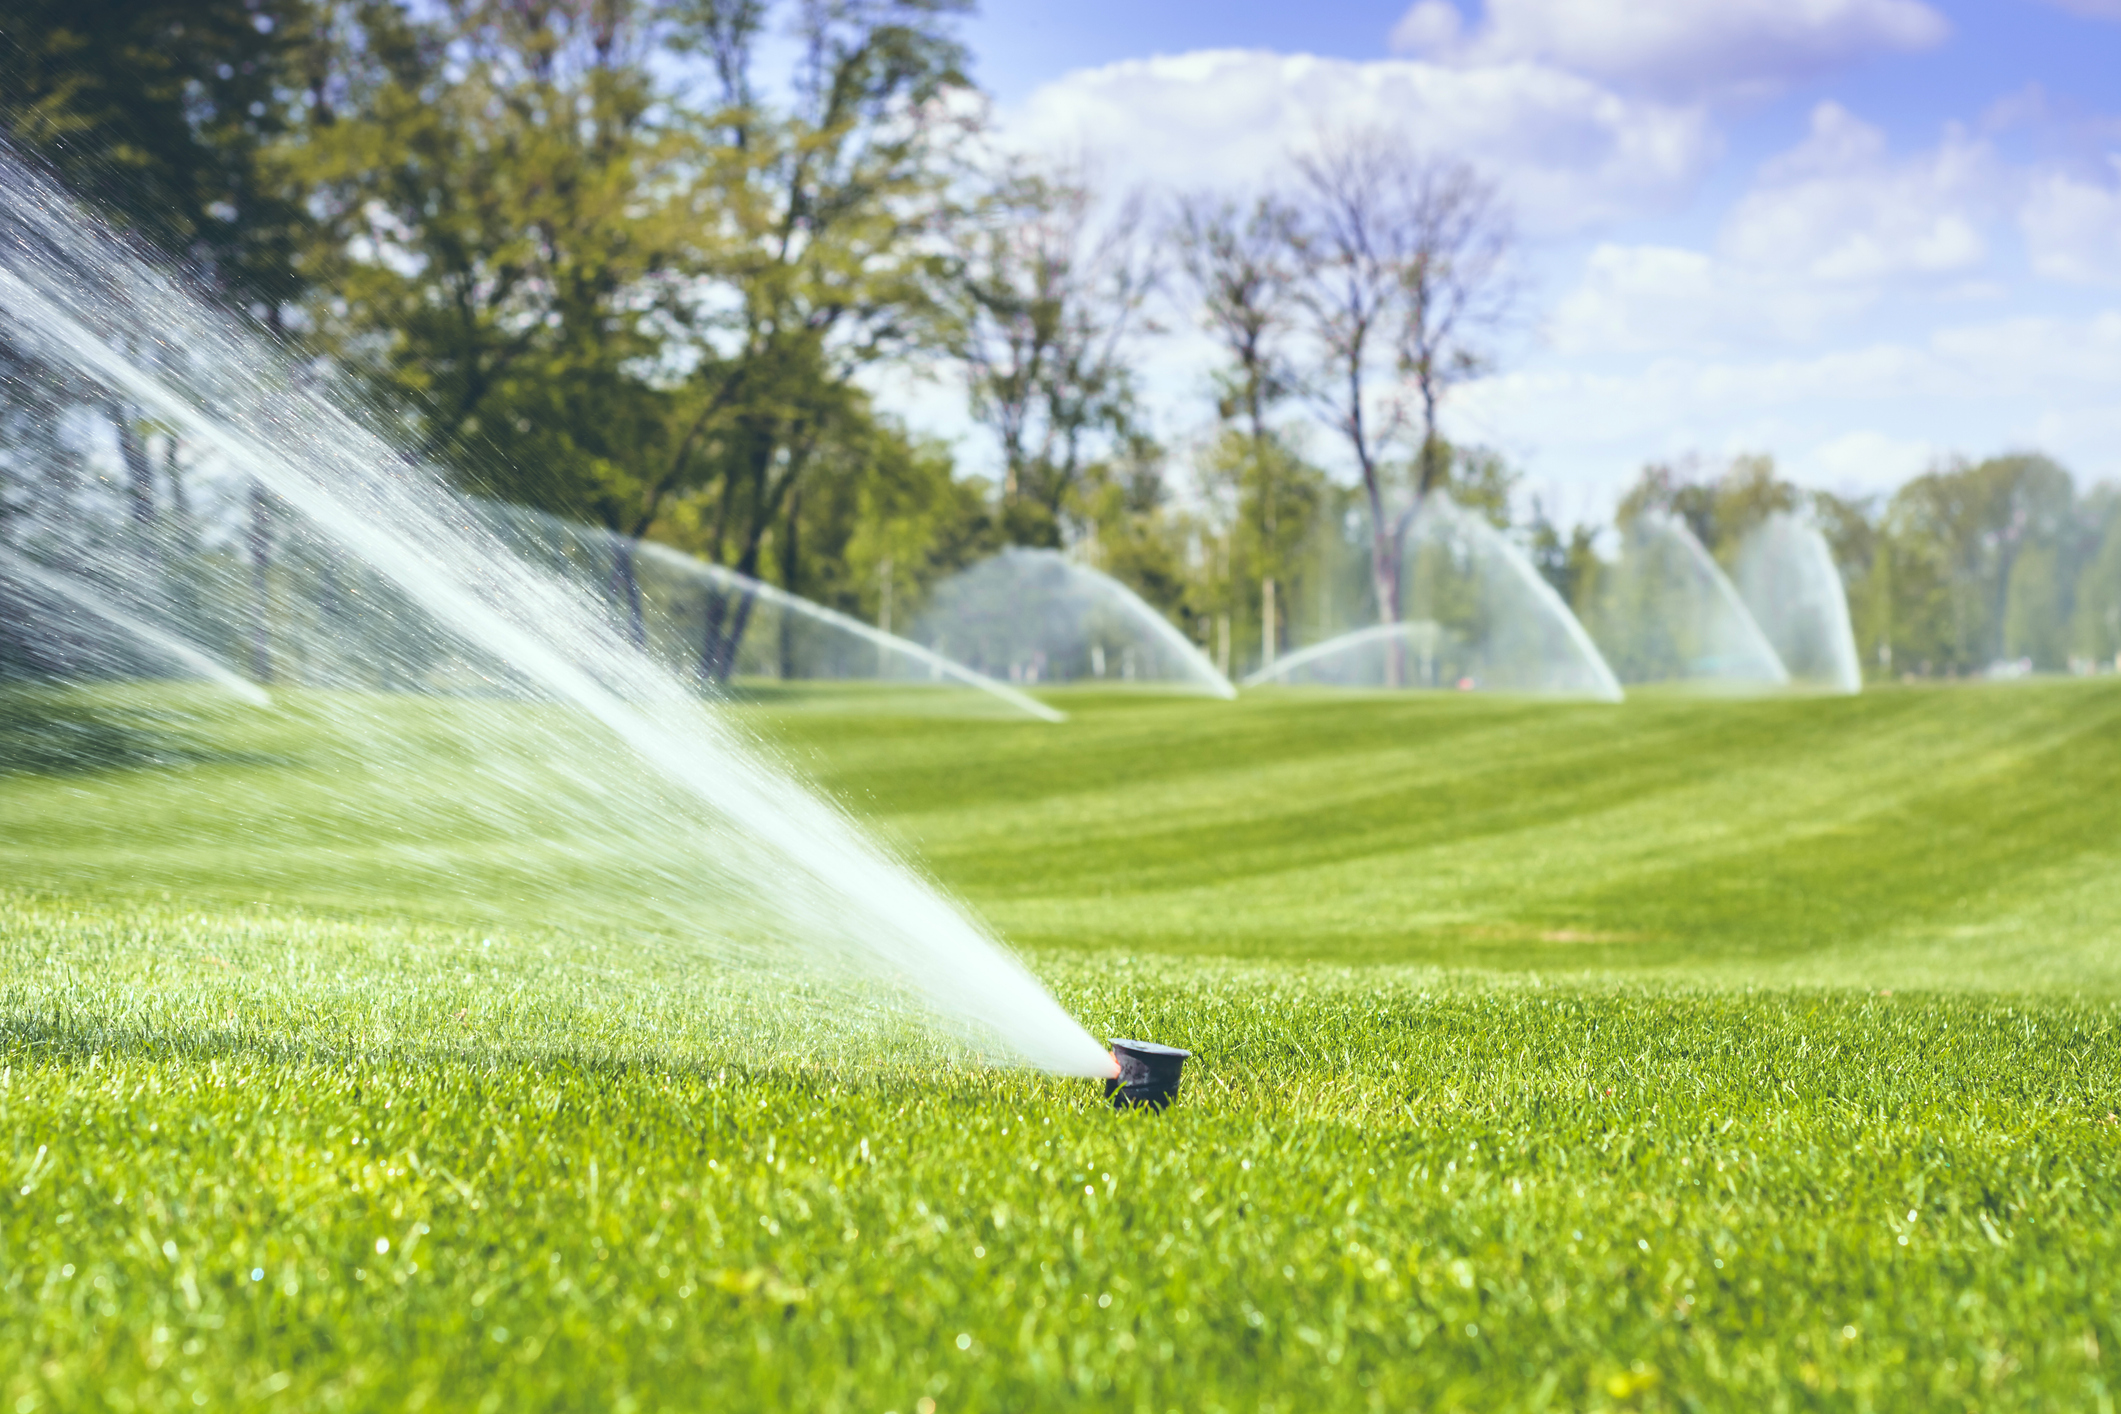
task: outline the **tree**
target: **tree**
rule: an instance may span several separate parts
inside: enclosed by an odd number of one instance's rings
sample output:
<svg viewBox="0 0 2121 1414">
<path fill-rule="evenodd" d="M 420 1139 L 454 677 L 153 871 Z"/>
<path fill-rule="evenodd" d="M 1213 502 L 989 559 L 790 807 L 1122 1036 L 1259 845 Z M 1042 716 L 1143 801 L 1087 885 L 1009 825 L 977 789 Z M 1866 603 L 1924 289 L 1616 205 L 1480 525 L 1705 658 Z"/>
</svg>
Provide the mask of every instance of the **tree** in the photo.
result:
<svg viewBox="0 0 2121 1414">
<path fill-rule="evenodd" d="M 2019 454 L 1988 459 L 1980 464 L 1947 463 L 1905 484 L 1889 502 L 1883 522 L 1893 581 L 1891 653 L 1895 661 L 1924 670 L 1975 672 L 2011 652 L 2010 601 L 2016 563 L 2026 549 L 2063 543 L 2069 536 L 2075 488 L 2067 472 L 2045 456 Z M 2018 579 L 2022 594 L 2046 593 L 2031 572 Z M 2068 604 L 2056 602 L 2041 611 L 2066 616 Z M 2020 617 L 2019 640 L 2029 643 L 2029 620 Z M 2056 566 L 2065 584 L 2074 578 Z"/>
<path fill-rule="evenodd" d="M 1269 412 L 1294 386 L 1284 345 L 1295 310 L 1297 219 L 1294 209 L 1272 194 L 1256 198 L 1249 207 L 1200 194 L 1181 201 L 1170 235 L 1199 306 L 1201 321 L 1231 361 L 1220 381 L 1219 413 L 1226 420 L 1241 416 L 1249 442 L 1247 480 L 1260 554 L 1260 620 L 1263 666 L 1272 666 L 1285 630 L 1277 604 L 1277 586 L 1285 574 L 1286 536 L 1280 520 L 1283 498 L 1277 469 L 1289 457 L 1268 421 Z"/>
<path fill-rule="evenodd" d="M 0 122 L 13 142 L 40 156 L 72 190 L 99 205 L 239 304 L 269 312 L 296 292 L 291 260 L 306 223 L 300 204 L 271 180 L 263 155 L 289 123 L 286 92 L 298 87 L 316 17 L 310 0 L 11 0 L 0 13 Z"/>
<path fill-rule="evenodd" d="M 1746 536 L 1774 513 L 1795 511 L 1804 499 L 1799 489 L 1779 476 L 1772 456 L 1742 455 L 1732 458 L 1721 470 L 1711 473 L 1700 458 L 1691 456 L 1676 461 L 1647 464 L 1616 510 L 1616 522 L 1624 526 L 1645 510 L 1657 510 L 1682 520 L 1705 548 L 1728 568 L 1733 563 Z"/>
<path fill-rule="evenodd" d="M 282 154 L 291 179 L 305 188 L 323 229 L 307 260 L 318 287 L 308 311 L 321 339 L 407 411 L 406 433 L 420 457 L 441 462 L 470 490 L 549 512 L 591 520 L 628 538 L 643 535 L 684 474 L 670 471 L 667 395 L 651 372 L 663 349 L 655 283 L 698 269 L 676 198 L 697 153 L 663 109 L 647 62 L 659 37 L 645 9 L 606 0 L 567 0 L 533 7 L 480 0 L 424 24 L 391 7 L 373 7 L 333 32 L 310 94 L 311 121 Z M 619 541 L 613 588 L 631 605 L 636 597 L 630 555 Z"/>
<path fill-rule="evenodd" d="M 957 479 L 947 446 L 911 438 L 882 421 L 850 474 L 819 482 L 819 495 L 805 500 L 802 539 L 806 561 L 801 580 L 806 596 L 872 622 L 885 631 L 905 634 L 935 580 L 999 548 L 999 533 L 982 483 Z"/>
<path fill-rule="evenodd" d="M 1510 244 L 1509 226 L 1488 184 L 1464 164 L 1422 158 L 1392 133 L 1370 131 L 1336 136 L 1298 161 L 1303 217 L 1297 248 L 1302 257 L 1299 298 L 1314 365 L 1305 389 L 1327 422 L 1348 443 L 1369 503 L 1373 542 L 1372 573 L 1380 623 L 1399 622 L 1400 568 L 1406 533 L 1421 500 L 1448 474 L 1448 459 L 1436 418 L 1450 388 L 1490 366 L 1482 341 L 1495 334 L 1510 305 L 1505 263 Z M 1418 433 L 1412 503 L 1395 517 L 1387 507 L 1388 452 L 1412 429 Z"/>
<path fill-rule="evenodd" d="M 798 56 L 786 107 L 776 112 L 761 97 L 759 40 L 771 10 L 757 0 L 694 0 L 684 43 L 708 51 L 721 91 L 722 106 L 703 126 L 717 138 L 707 179 L 691 193 L 691 220 L 712 239 L 708 281 L 677 309 L 694 336 L 686 351 L 697 362 L 677 388 L 678 422 L 665 477 L 677 486 L 701 470 L 699 494 L 715 501 L 702 551 L 754 577 L 770 531 L 782 526 L 785 564 L 799 570 L 803 559 L 787 547 L 800 532 L 805 486 L 821 471 L 854 465 L 843 453 L 873 433 L 868 403 L 854 380 L 876 362 L 944 347 L 945 229 L 953 210 L 947 191 L 947 148 L 962 133 L 943 98 L 964 84 L 965 52 L 948 27 L 962 0 L 849 0 L 796 7 Z M 742 598 L 724 613 L 711 607 L 701 647 L 701 671 L 711 677 L 725 673 L 745 630 L 751 603 Z"/>
<path fill-rule="evenodd" d="M 284 306 L 301 288 L 293 256 L 307 233 L 308 217 L 297 196 L 276 180 L 268 150 L 294 120 L 286 99 L 311 61 L 317 10 L 307 0 L 12 0 L 0 13 L 0 126 L 13 142 L 39 157 L 74 191 L 158 248 L 206 290 L 277 325 Z M 112 426 L 126 475 L 128 555 L 145 575 L 160 575 L 165 539 L 189 533 L 183 515 L 165 527 L 157 476 L 173 509 L 182 510 L 178 441 L 123 397 L 109 396 L 98 409 Z"/>
<path fill-rule="evenodd" d="M 2121 496 L 2112 487 L 2101 487 L 2086 498 L 2088 514 L 2079 518 L 2098 539 L 2096 549 L 2086 556 L 2075 587 L 2071 632 L 2072 652 L 2093 664 L 2121 668 L 2121 503 Z"/>
<path fill-rule="evenodd" d="M 1413 225 L 1412 258 L 1400 268 L 1402 312 L 1395 325 L 1397 362 L 1402 375 L 1413 380 L 1420 402 L 1419 496 L 1440 485 L 1452 465 L 1437 422 L 1441 403 L 1453 388 L 1490 370 L 1493 359 L 1486 345 L 1510 315 L 1517 292 L 1506 271 L 1514 234 L 1492 184 L 1461 162 L 1427 162 L 1403 172 L 1405 215 Z"/>
<path fill-rule="evenodd" d="M 1579 604 L 1596 571 L 1596 530 L 1580 523 L 1572 528 L 1566 540 L 1549 517 L 1540 498 L 1533 496 L 1531 517 L 1527 527 L 1527 552 L 1535 568 L 1566 604 L 1573 608 Z"/>
<path fill-rule="evenodd" d="M 318 117 L 289 159 L 326 215 L 327 239 L 316 261 L 345 267 L 314 307 L 319 326 L 414 412 L 416 443 L 473 489 L 615 530 L 611 584 L 638 635 L 642 625 L 630 547 L 690 498 L 689 547 L 757 578 L 775 526 L 788 572 L 800 575 L 803 487 L 872 433 L 870 406 L 853 381 L 865 365 L 940 340 L 935 290 L 944 264 L 935 231 L 946 202 L 942 148 L 956 129 L 940 96 L 964 78 L 950 0 L 858 0 L 793 7 L 798 52 L 784 103 L 762 98 L 760 39 L 777 10 L 757 1 L 467 0 L 430 25 L 386 9 L 336 39 L 330 75 L 316 86 Z M 733 661 L 752 607 L 745 598 L 707 613 L 698 660 L 701 674 L 718 678 Z M 702 115 L 680 90 L 704 55 L 718 103 Z"/>
<path fill-rule="evenodd" d="M 1101 221 L 1094 195 L 1080 177 L 1058 177 L 1016 168 L 1003 172 L 961 233 L 958 256 L 958 352 L 967 370 L 972 413 L 994 430 L 1003 458 L 1002 511 L 1005 531 L 1016 544 L 1060 544 L 1064 518 L 1087 465 L 1103 452 L 1122 447 L 1136 433 L 1133 383 L 1125 354 L 1156 281 L 1156 267 L 1141 245 L 1142 204 L 1129 200 Z"/>
<path fill-rule="evenodd" d="M 1087 561 L 1135 591 L 1142 599 L 1181 624 L 1196 616 L 1198 585 L 1187 573 L 1185 549 L 1191 525 L 1189 517 L 1172 509 L 1165 476 L 1165 450 L 1148 437 L 1136 433 L 1111 455 L 1086 466 L 1074 503 L 1085 528 L 1083 551 Z"/>
</svg>

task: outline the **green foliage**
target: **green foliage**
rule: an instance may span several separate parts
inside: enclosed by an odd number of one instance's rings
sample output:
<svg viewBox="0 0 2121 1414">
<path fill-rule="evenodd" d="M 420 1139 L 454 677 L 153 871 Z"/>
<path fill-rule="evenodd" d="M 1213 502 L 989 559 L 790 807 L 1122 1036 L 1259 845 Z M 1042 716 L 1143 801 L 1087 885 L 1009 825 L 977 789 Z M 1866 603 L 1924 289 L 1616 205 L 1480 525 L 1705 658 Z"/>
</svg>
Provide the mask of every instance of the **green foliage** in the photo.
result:
<svg viewBox="0 0 2121 1414">
<path fill-rule="evenodd" d="M 1089 464 L 1070 500 L 1083 535 L 1079 550 L 1086 561 L 1129 587 L 1176 623 L 1191 623 L 1206 606 L 1205 588 L 1187 564 L 1188 539 L 1195 527 L 1191 519 L 1169 509 L 1163 449 L 1144 436 L 1132 436 L 1111 456 Z"/>
<path fill-rule="evenodd" d="M 669 488 L 667 415 L 657 390 L 636 369 L 660 351 L 642 283 L 677 261 L 685 245 L 681 217 L 666 193 L 687 155 L 682 136 L 659 118 L 633 11 L 477 4 L 429 24 L 380 7 L 335 47 L 331 100 L 283 160 L 326 217 L 310 270 L 317 283 L 311 311 L 321 334 L 356 367 L 368 367 L 392 406 L 408 409 L 418 446 L 483 493 L 640 534 Z"/>
<path fill-rule="evenodd" d="M 1900 668 L 1955 673 L 1977 670 L 2002 657 L 2037 656 L 2036 667 L 2059 667 L 2071 607 L 2066 599 L 2081 555 L 2070 520 L 2076 493 L 2068 473 L 2044 456 L 2016 455 L 1939 468 L 1904 485 L 1888 504 L 1882 526 L 1891 563 L 1891 659 Z M 2028 551 L 2032 558 L 2022 575 L 2016 567 Z"/>
<path fill-rule="evenodd" d="M 2095 556 L 2086 564 L 2076 587 L 2072 634 L 2075 651 L 2102 664 L 2112 661 L 2121 667 L 2121 516 L 2104 507 L 2104 530 Z"/>
<path fill-rule="evenodd" d="M 1701 543 L 1728 568 L 1747 534 L 1775 512 L 1796 510 L 1800 500 L 1799 490 L 1779 477 L 1772 457 L 1761 455 L 1737 456 L 1712 477 L 1705 476 L 1698 461 L 1648 464 L 1620 503 L 1614 519 L 1623 529 L 1645 510 L 1658 510 L 1683 520 Z"/>
<path fill-rule="evenodd" d="M 1001 544 L 982 484 L 958 479 L 947 447 L 913 440 L 886 424 L 875 424 L 864 439 L 832 450 L 848 464 L 821 467 L 815 491 L 801 501 L 799 570 L 782 586 L 881 627 L 904 631 L 935 580 L 993 552 Z M 697 531 L 679 524 L 669 529 L 668 538 L 680 545 L 692 543 Z"/>
<path fill-rule="evenodd" d="M 1595 573 L 1600 562 L 1596 552 L 1596 529 L 1582 524 L 1572 527 L 1565 541 L 1556 525 L 1549 519 L 1541 502 L 1535 496 L 1526 533 L 1526 551 L 1534 566 L 1565 604 L 1574 605 L 1581 603 L 1588 577 Z"/>
<path fill-rule="evenodd" d="M 1139 204 L 1128 203 L 1110 220 L 1100 220 L 1093 191 L 1078 177 L 1012 166 L 1000 173 L 957 230 L 951 289 L 956 352 L 968 370 L 971 413 L 995 432 L 1003 461 L 1003 527 L 1013 543 L 1053 547 L 1065 542 L 1094 463 L 1124 457 L 1141 437 L 1134 379 L 1124 348 L 1153 286 L 1153 270 L 1138 246 Z"/>
<path fill-rule="evenodd" d="M 468 1403 L 532 1409 L 1370 1409 L 2094 1408 L 2111 1393 L 2120 1073 L 2110 919 L 2121 694 L 2107 682 L 1743 703 L 1648 698 L 1615 708 L 1284 693 L 1220 705 L 1071 693 L 1066 727 L 846 710 L 828 691 L 755 717 L 856 807 L 924 840 L 937 873 L 1025 936 L 1069 945 L 1033 958 L 1067 1004 L 1100 1034 L 1154 1035 L 1195 1049 L 1180 1103 L 1163 1116 L 1112 1113 L 1090 1083 L 964 1069 L 915 1045 L 886 1047 L 608 932 L 406 924 L 432 904 L 380 850 L 362 910 L 309 907 L 264 818 L 299 838 L 300 737 L 218 774 L 120 769 L 0 779 L 11 881 L 70 860 L 68 892 L 0 897 L 0 1399 L 25 1409 L 263 1400 L 359 1410 Z M 208 870 L 280 869 L 271 904 L 142 888 L 143 822 L 176 810 Z M 241 739 L 244 716 L 193 711 L 169 721 L 201 746 Z"/>
<path fill-rule="evenodd" d="M 1216 544 L 1196 573 L 1200 610 L 1226 615 L 1232 625 L 1237 665 L 1255 663 L 1262 655 L 1263 583 L 1274 580 L 1278 651 L 1300 644 L 1301 608 L 1313 593 L 1313 580 L 1330 573 L 1331 543 L 1321 544 L 1316 533 L 1334 490 L 1324 472 L 1302 456 L 1294 433 L 1267 428 L 1258 432 L 1228 423 L 1197 459 L 1197 469 L 1212 509 L 1204 529 Z"/>
<path fill-rule="evenodd" d="M 777 102 L 755 72 L 773 8 L 753 3 L 504 5 L 478 3 L 423 21 L 391 8 L 374 12 L 334 50 L 333 112 L 318 115 L 285 160 L 330 218 L 319 244 L 315 319 L 343 356 L 370 367 L 395 406 L 410 407 L 416 441 L 481 492 L 639 537 L 652 535 L 803 592 L 805 496 L 843 522 L 886 480 L 936 498 L 932 507 L 897 506 L 895 539 L 962 539 L 962 498 L 944 477 L 901 475 L 912 454 L 854 381 L 862 367 L 939 340 L 934 288 L 943 264 L 930 238 L 945 202 L 940 129 L 917 116 L 944 88 L 962 83 L 962 51 L 946 30 L 955 5 L 914 2 L 801 9 L 802 56 Z M 682 95 L 683 64 L 704 52 L 721 86 L 721 105 L 703 113 Z M 731 641 L 702 647 L 702 665 L 733 658 L 744 624 L 710 625 Z M 631 564 L 614 567 L 620 593 L 638 598 Z"/>
<path fill-rule="evenodd" d="M 273 310 L 297 290 L 289 267 L 306 225 L 298 200 L 275 183 L 265 150 L 287 126 L 289 93 L 300 89 L 314 56 L 316 9 L 303 0 L 10 0 L 0 8 L 0 130 L 47 162 L 71 186 L 237 298 Z"/>
</svg>

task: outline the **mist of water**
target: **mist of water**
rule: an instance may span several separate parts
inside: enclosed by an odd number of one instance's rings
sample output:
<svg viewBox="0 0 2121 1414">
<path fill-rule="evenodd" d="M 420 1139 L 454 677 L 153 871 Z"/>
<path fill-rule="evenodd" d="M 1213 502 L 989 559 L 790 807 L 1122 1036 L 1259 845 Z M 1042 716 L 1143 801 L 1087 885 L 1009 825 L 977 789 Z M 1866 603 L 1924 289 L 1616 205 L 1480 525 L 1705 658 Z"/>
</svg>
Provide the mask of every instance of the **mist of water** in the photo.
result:
<svg viewBox="0 0 2121 1414">
<path fill-rule="evenodd" d="M 1786 686 L 1789 673 L 1727 576 L 1683 521 L 1660 512 L 1644 511 L 1625 527 L 1620 560 L 1602 571 L 1592 588 L 1585 618 L 1588 629 L 1622 683 L 1676 682 L 1729 691 L 1757 691 Z"/>
<path fill-rule="evenodd" d="M 391 618 L 390 634 L 449 646 L 469 677 L 549 705 L 527 717 L 513 702 L 459 699 L 452 709 L 466 743 L 494 764 L 473 763 L 480 787 L 504 798 L 434 802 L 500 824 L 532 818 L 539 802 L 521 782 L 569 779 L 577 798 L 624 822 L 618 846 L 577 862 L 622 858 L 635 841 L 686 842 L 695 848 L 658 866 L 665 892 L 638 905 L 658 914 L 664 939 L 692 948 L 700 961 L 768 957 L 798 962 L 808 974 L 847 981 L 869 998 L 897 997 L 982 1054 L 1069 1074 L 1108 1075 L 1110 1058 L 998 941 L 829 802 L 794 782 L 730 717 L 614 629 L 609 614 L 575 584 L 527 564 L 374 428 L 381 416 L 333 396 L 262 336 L 214 310 L 142 261 L 58 191 L 0 152 L 0 333 L 15 351 L 104 398 L 122 399 L 208 453 L 225 474 L 268 498 L 284 539 L 305 539 L 326 565 L 389 588 L 362 601 L 359 619 Z M 398 747 L 395 718 L 349 699 L 318 710 L 351 736 L 345 770 L 375 787 L 376 764 Z M 438 788 L 411 776 L 389 786 L 403 796 Z M 528 751 L 542 775 L 520 769 Z"/>
<path fill-rule="evenodd" d="M 473 507 L 525 559 L 574 580 L 609 602 L 613 567 L 622 562 L 629 566 L 630 603 L 607 603 L 628 621 L 622 627 L 674 670 L 739 682 L 869 683 L 969 688 L 1018 713 L 1058 724 L 1066 715 L 1020 690 L 974 670 L 930 648 L 741 573 L 654 542 L 633 540 L 604 529 L 493 502 Z"/>
<path fill-rule="evenodd" d="M 1200 650 L 1165 617 L 1116 580 L 1051 550 L 1011 547 L 937 585 L 912 636 L 938 652 L 996 678 L 1020 684 L 1082 682 L 1137 685 L 1230 698 L 1236 691 Z"/>
<path fill-rule="evenodd" d="M 206 679 L 252 705 L 268 708 L 272 702 L 270 694 L 216 659 L 167 630 L 126 611 L 90 587 L 70 577 L 45 567 L 6 547 L 0 545 L 0 576 L 17 579 L 57 597 L 105 622 L 158 657 Z"/>
<path fill-rule="evenodd" d="M 1734 578 L 1739 594 L 1794 680 L 1842 693 L 1861 692 L 1862 674 L 1845 589 L 1830 548 L 1819 530 L 1787 512 L 1775 512 L 1746 536 L 1739 549 Z"/>
<path fill-rule="evenodd" d="M 1581 623 L 1518 547 L 1486 521 L 1437 492 L 1427 497 L 1409 529 L 1402 575 L 1404 622 L 1361 628 L 1289 654 L 1245 679 L 1247 687 L 1267 682 L 1370 687 L 1449 688 L 1620 701 L 1623 690 Z"/>
</svg>

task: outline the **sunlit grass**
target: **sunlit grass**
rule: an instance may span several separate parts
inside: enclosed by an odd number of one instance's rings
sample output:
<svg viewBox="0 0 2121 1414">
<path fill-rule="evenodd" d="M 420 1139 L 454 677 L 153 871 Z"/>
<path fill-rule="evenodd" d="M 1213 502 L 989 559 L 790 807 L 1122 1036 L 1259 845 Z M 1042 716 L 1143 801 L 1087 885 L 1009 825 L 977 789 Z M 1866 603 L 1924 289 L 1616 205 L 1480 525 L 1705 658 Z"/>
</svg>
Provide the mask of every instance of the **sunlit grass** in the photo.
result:
<svg viewBox="0 0 2121 1414">
<path fill-rule="evenodd" d="M 1589 707 L 1268 697 L 1232 706 L 1069 694 L 1065 727 L 748 706 L 817 777 L 1036 948 L 1033 962 L 1091 1028 L 1193 1046 L 1182 1102 L 1164 1116 L 1113 1114 L 1089 1084 L 965 1068 L 913 1037 L 835 1036 L 828 1015 L 606 932 L 449 916 L 376 858 L 272 873 L 273 899 L 244 896 L 323 743 L 283 724 L 276 739 L 199 702 L 154 719 L 151 700 L 75 712 L 110 729 L 102 760 L 0 776 L 0 856 L 16 884 L 0 913 L 0 1399 L 16 1409 L 94 1407 L 943 1409 L 2090 1408 L 2112 1397 L 2121 1083 L 2109 894 L 2121 692 L 2067 684 L 2018 692 L 1902 692 L 1861 699 Z M 188 875 L 154 878 L 142 846 L 189 822 Z"/>
</svg>

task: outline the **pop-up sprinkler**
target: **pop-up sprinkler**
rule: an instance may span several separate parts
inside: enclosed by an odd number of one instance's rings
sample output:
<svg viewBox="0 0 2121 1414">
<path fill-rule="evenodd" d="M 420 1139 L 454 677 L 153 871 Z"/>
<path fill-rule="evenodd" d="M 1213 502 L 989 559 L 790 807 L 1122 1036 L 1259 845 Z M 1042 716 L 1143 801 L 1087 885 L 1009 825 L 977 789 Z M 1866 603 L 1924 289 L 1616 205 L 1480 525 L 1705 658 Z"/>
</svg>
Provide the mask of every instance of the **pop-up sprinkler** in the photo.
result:
<svg viewBox="0 0 2121 1414">
<path fill-rule="evenodd" d="M 1151 1042 L 1116 1039 L 1110 1045 L 1118 1072 L 1105 1082 L 1106 1092 L 1116 1109 L 1145 1104 L 1160 1112 L 1177 1094 L 1183 1062 L 1191 1055 L 1189 1051 Z"/>
</svg>

